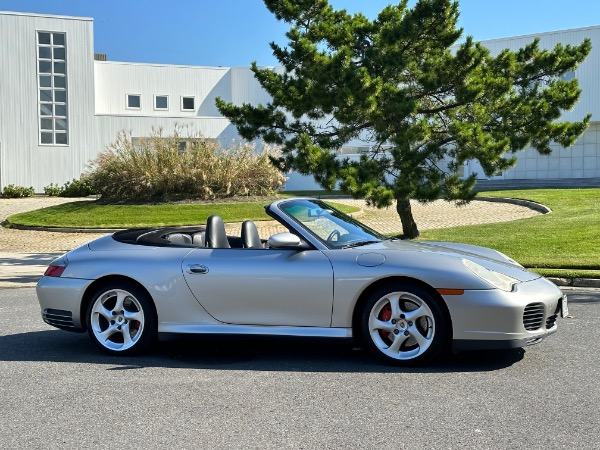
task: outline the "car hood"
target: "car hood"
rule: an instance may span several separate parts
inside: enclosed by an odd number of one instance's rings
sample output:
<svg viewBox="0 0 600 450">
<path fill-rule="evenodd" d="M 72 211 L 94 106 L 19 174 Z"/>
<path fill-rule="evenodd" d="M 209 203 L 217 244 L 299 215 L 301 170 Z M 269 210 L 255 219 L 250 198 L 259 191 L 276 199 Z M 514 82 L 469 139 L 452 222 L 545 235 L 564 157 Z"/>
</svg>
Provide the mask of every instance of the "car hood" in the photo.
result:
<svg viewBox="0 0 600 450">
<path fill-rule="evenodd" d="M 381 251 L 386 257 L 387 261 L 392 262 L 397 258 L 406 259 L 405 255 L 408 253 L 416 254 L 436 254 L 442 256 L 459 259 L 468 259 L 490 270 L 502 273 L 523 282 L 530 281 L 541 277 L 540 276 L 525 269 L 518 263 L 499 252 L 489 248 L 466 244 L 459 243 L 430 241 L 426 242 L 420 242 L 392 239 L 373 244 L 356 248 L 359 250 L 373 252 Z"/>
</svg>

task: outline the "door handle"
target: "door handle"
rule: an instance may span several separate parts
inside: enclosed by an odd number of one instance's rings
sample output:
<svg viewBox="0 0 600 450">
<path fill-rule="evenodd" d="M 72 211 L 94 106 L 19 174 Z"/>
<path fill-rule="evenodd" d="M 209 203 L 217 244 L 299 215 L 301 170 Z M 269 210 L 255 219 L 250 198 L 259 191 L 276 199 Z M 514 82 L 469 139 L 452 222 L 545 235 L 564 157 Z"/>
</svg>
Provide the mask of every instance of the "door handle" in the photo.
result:
<svg viewBox="0 0 600 450">
<path fill-rule="evenodd" d="M 188 273 L 193 274 L 204 274 L 209 272 L 209 270 L 206 266 L 198 264 L 191 264 L 193 265 L 188 265 L 187 268 Z"/>
</svg>

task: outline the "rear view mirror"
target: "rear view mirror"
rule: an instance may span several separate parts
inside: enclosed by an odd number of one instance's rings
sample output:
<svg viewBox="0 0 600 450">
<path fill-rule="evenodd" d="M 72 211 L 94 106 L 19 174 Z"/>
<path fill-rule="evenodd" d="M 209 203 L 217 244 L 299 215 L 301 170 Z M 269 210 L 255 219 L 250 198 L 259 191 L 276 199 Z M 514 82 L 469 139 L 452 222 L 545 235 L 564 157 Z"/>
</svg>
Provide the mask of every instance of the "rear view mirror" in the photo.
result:
<svg viewBox="0 0 600 450">
<path fill-rule="evenodd" d="M 309 210 L 308 208 L 307 215 L 309 217 L 318 217 L 322 216 L 325 212 L 325 210 L 320 208 L 310 208 Z"/>
</svg>

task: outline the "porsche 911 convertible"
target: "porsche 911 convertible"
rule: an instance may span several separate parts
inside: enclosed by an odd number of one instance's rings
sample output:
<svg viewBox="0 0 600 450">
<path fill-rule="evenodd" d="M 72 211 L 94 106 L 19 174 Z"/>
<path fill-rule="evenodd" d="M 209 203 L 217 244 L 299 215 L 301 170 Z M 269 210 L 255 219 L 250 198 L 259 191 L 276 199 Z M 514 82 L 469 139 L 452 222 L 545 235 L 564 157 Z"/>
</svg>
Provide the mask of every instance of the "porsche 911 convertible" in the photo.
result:
<svg viewBox="0 0 600 450">
<path fill-rule="evenodd" d="M 65 331 L 88 332 L 93 342 L 107 354 L 130 354 L 151 348 L 159 333 L 251 334 L 348 338 L 356 338 L 375 355 L 392 364 L 407 365 L 427 363 L 451 348 L 455 350 L 515 348 L 535 344 L 557 330 L 557 318 L 568 313 L 567 298 L 553 283 L 527 270 L 510 258 L 492 249 L 456 243 L 406 241 L 382 235 L 320 200 L 305 198 L 279 199 L 264 208 L 286 230 L 261 240 L 254 222 L 244 221 L 238 236 L 227 236 L 222 219 L 217 214 L 208 218 L 206 226 L 122 230 L 98 239 L 69 252 L 52 262 L 36 287 L 44 322 Z"/>
</svg>

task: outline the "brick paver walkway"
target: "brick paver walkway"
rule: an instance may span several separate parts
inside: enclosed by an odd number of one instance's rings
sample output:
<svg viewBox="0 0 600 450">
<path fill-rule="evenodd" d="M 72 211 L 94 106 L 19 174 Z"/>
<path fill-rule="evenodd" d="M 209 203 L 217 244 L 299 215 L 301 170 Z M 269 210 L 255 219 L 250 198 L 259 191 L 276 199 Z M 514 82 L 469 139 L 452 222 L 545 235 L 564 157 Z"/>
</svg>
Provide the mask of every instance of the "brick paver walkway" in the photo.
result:
<svg viewBox="0 0 600 450">
<path fill-rule="evenodd" d="M 460 206 L 440 200 L 424 205 L 414 201 L 413 206 L 413 213 L 420 230 L 475 224 L 509 221 L 534 216 L 540 213 L 526 207 L 497 202 L 475 201 L 467 205 Z M 0 253 L 60 252 L 72 249 L 102 235 L 97 233 L 70 233 L 8 229 L 0 227 Z M 401 233 L 401 225 L 394 207 L 381 210 L 367 207 L 363 200 L 335 199 L 336 202 L 358 206 L 363 209 L 356 217 L 375 230 L 385 233 Z M 50 197 L 33 197 L 24 199 L 0 199 L 0 221 L 4 221 L 8 215 L 81 199 L 73 199 Z M 275 221 L 257 222 L 261 237 L 265 238 L 284 229 Z M 239 235 L 240 224 L 227 224 L 227 234 Z"/>
</svg>

